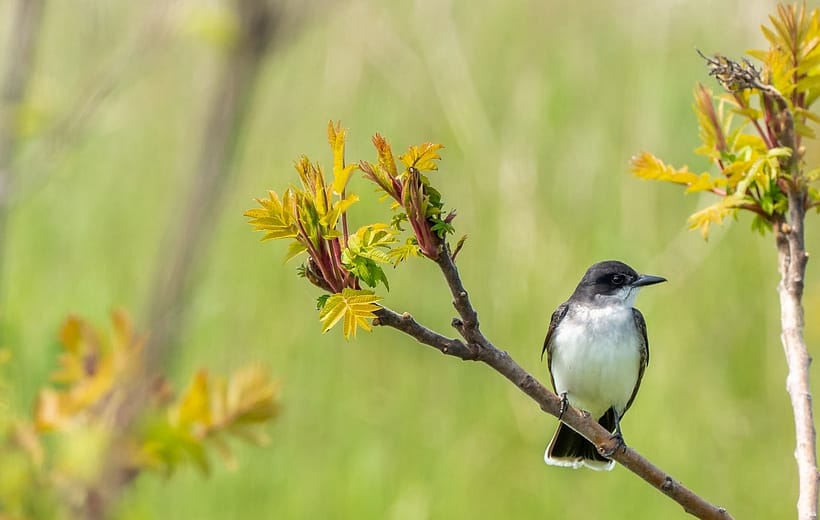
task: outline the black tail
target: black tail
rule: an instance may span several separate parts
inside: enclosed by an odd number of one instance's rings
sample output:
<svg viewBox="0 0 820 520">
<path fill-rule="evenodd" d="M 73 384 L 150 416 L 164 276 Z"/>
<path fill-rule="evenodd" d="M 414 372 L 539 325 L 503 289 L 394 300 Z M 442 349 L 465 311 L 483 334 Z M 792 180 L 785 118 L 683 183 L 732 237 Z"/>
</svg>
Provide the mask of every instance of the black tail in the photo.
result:
<svg viewBox="0 0 820 520">
<path fill-rule="evenodd" d="M 598 470 L 611 470 L 614 464 L 611 460 L 599 454 L 595 446 L 564 423 L 560 423 L 558 428 L 545 454 L 545 462 L 552 465 L 567 466 L 575 468 L 585 466 Z M 614 409 L 610 408 L 599 420 L 599 424 L 609 431 L 614 433 L 616 422 Z"/>
</svg>

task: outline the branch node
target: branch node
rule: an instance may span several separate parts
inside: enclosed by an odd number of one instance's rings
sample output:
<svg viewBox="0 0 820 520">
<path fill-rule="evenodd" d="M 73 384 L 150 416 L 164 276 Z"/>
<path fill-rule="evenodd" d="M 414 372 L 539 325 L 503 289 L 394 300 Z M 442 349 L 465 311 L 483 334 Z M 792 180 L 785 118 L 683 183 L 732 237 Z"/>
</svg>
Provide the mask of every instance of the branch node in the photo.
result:
<svg viewBox="0 0 820 520">
<path fill-rule="evenodd" d="M 662 485 L 661 484 L 661 488 L 664 492 L 669 493 L 674 489 L 675 485 L 674 481 L 670 476 L 666 476 Z M 718 508 L 721 509 L 723 508 Z"/>
<path fill-rule="evenodd" d="M 405 312 L 401 314 L 401 319 L 406 321 L 412 319 L 412 315 L 408 312 Z"/>
<path fill-rule="evenodd" d="M 619 450 L 625 450 L 626 446 L 622 436 L 618 433 L 611 435 L 609 439 L 601 444 L 598 448 L 598 452 L 603 456 L 607 458 L 612 458 Z"/>
<path fill-rule="evenodd" d="M 462 320 L 458 318 L 453 318 L 451 322 L 451 326 L 456 329 L 459 330 L 463 329 L 464 324 Z"/>
</svg>

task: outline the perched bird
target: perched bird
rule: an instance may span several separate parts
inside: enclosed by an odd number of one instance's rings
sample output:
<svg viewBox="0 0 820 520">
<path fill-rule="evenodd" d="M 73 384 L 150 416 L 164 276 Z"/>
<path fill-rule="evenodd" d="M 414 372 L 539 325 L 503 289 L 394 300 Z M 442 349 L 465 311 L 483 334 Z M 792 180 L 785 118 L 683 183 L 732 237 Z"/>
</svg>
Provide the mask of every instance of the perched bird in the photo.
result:
<svg viewBox="0 0 820 520">
<path fill-rule="evenodd" d="M 645 321 L 641 312 L 632 306 L 641 287 L 667 281 L 662 277 L 638 274 L 634 269 L 619 261 L 604 261 L 592 265 L 586 272 L 570 298 L 556 309 L 552 316 L 542 351 L 547 353 L 549 371 L 554 390 L 566 403 L 590 413 L 605 428 L 616 435 L 621 435 L 620 420 L 633 402 L 649 359 L 649 350 Z M 546 451 L 544 459 L 547 464 L 577 468 L 583 466 L 598 470 L 611 470 L 615 462 L 599 454 L 594 445 L 562 422 L 559 426 Z"/>
</svg>

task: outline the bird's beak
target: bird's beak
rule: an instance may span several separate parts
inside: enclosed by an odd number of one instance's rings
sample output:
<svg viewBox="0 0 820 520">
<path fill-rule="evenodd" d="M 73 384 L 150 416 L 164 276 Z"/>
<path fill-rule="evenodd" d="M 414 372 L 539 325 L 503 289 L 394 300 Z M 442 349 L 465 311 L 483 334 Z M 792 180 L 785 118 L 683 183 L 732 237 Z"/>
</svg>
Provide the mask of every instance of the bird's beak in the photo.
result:
<svg viewBox="0 0 820 520">
<path fill-rule="evenodd" d="M 641 287 L 655 284 L 668 281 L 665 278 L 657 276 L 651 275 L 640 275 L 638 279 L 634 281 L 631 285 L 634 287 Z"/>
</svg>

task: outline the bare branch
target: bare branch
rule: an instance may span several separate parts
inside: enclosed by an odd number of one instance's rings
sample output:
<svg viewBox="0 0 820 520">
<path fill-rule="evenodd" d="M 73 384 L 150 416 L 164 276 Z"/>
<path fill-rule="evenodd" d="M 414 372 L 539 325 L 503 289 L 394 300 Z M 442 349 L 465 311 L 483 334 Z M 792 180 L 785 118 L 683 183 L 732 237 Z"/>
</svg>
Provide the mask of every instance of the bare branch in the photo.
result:
<svg viewBox="0 0 820 520">
<path fill-rule="evenodd" d="M 774 226 L 778 253 L 778 265 L 781 278 L 778 288 L 781 310 L 781 339 L 789 371 L 786 384 L 794 414 L 796 442 L 795 454 L 800 484 L 798 503 L 798 515 L 801 520 L 816 520 L 818 508 L 818 476 L 816 446 L 816 435 L 814 423 L 810 379 L 811 358 L 804 338 L 804 313 L 802 302 L 804 279 L 808 258 L 804 243 L 805 193 L 801 190 L 794 190 L 794 184 L 788 193 L 789 203 L 789 223 L 782 219 Z"/>
<path fill-rule="evenodd" d="M 472 305 L 448 246 L 442 243 L 436 260 L 454 297 L 453 304 L 460 317 L 453 320 L 453 325 L 467 342 L 449 338 L 425 327 L 417 322 L 408 314 L 401 315 L 385 308 L 375 311 L 378 318 L 373 324 L 392 327 L 409 335 L 422 343 L 433 347 L 443 353 L 465 360 L 475 360 L 483 362 L 508 379 L 533 400 L 546 412 L 556 417 L 561 413 L 561 399 L 545 387 L 511 358 L 508 353 L 497 348 L 480 332 L 477 313 Z M 729 520 L 733 517 L 724 509 L 711 504 L 654 465 L 598 424 L 596 419 L 584 412 L 570 406 L 563 414 L 562 421 L 595 444 L 601 454 L 613 459 L 680 504 L 685 511 L 698 518 L 713 520 Z"/>
<path fill-rule="evenodd" d="M 372 324 L 392 327 L 409 335 L 421 343 L 435 348 L 444 354 L 454 356 L 464 360 L 476 360 L 476 350 L 469 348 L 462 340 L 448 338 L 418 323 L 409 313 L 399 314 L 387 308 L 383 307 L 375 312 L 377 318 Z"/>
</svg>

